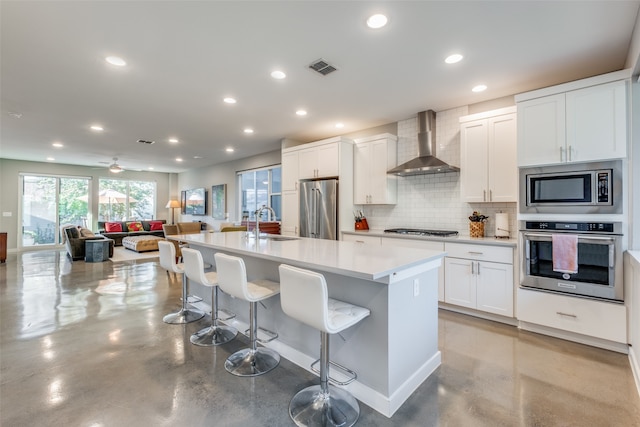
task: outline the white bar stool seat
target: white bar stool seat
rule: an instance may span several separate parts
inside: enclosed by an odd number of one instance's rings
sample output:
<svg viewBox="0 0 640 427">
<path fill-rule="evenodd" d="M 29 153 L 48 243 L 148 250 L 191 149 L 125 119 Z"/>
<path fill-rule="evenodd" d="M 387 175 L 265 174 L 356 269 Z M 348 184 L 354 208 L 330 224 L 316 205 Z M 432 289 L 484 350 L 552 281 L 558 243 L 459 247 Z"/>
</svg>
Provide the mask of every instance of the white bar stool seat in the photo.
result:
<svg viewBox="0 0 640 427">
<path fill-rule="evenodd" d="M 174 244 L 163 240 L 158 242 L 158 246 L 160 259 L 160 264 L 167 272 L 167 276 L 171 272 L 175 274 L 183 274 L 182 283 L 182 308 L 177 312 L 169 314 L 163 317 L 163 322 L 170 324 L 184 324 L 196 321 L 204 317 L 205 313 L 197 308 L 187 308 L 187 287 L 188 281 L 187 277 L 184 273 L 183 263 L 176 264 L 176 252 Z"/>
<path fill-rule="evenodd" d="M 352 426 L 358 421 L 360 411 L 358 401 L 347 391 L 329 384 L 330 379 L 329 336 L 355 325 L 369 315 L 371 310 L 328 297 L 326 281 L 323 274 L 283 264 L 279 266 L 281 290 L 281 303 L 284 313 L 299 321 L 317 329 L 321 332 L 320 365 L 320 384 L 308 387 L 298 392 L 292 399 L 289 406 L 290 418 L 299 426 Z M 335 365 L 352 375 L 350 379 L 344 382 L 334 381 L 342 386 L 356 379 L 356 373 L 343 367 Z"/>
<path fill-rule="evenodd" d="M 211 325 L 196 332 L 190 338 L 191 343 L 200 346 L 214 346 L 224 344 L 234 339 L 237 334 L 237 330 L 232 327 L 218 325 L 219 316 L 218 307 L 218 280 L 216 272 L 205 272 L 202 255 L 199 251 L 189 248 L 183 248 L 182 253 L 184 264 L 184 270 L 185 274 L 189 280 L 211 287 L 212 291 L 212 300 Z M 228 320 L 236 316 L 232 315 L 221 320 Z"/>
<path fill-rule="evenodd" d="M 280 289 L 279 283 L 263 279 L 247 281 L 246 268 L 243 259 L 221 253 L 215 253 L 215 262 L 218 274 L 218 284 L 224 292 L 238 298 L 250 302 L 250 325 L 249 332 L 250 348 L 242 349 L 229 356 L 225 363 L 225 369 L 232 374 L 238 376 L 256 376 L 264 374 L 278 366 L 281 356 L 273 350 L 265 347 L 257 347 L 257 334 L 258 330 L 257 315 L 257 303 L 278 294 Z M 269 341 L 277 338 L 276 333 Z"/>
</svg>

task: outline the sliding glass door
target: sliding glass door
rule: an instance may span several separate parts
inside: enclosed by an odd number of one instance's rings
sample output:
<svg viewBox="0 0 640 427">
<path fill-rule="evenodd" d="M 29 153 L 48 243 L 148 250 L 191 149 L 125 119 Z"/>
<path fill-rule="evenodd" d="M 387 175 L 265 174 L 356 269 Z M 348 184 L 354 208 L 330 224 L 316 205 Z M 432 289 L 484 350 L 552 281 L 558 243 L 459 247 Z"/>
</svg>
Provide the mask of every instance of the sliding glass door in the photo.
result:
<svg viewBox="0 0 640 427">
<path fill-rule="evenodd" d="M 59 226 L 63 224 L 70 224 L 86 226 L 89 209 L 89 198 L 90 178 L 26 175 L 21 175 L 22 195 L 21 217 L 22 231 L 22 238 L 18 245 L 25 247 L 48 245 L 55 245 L 60 243 Z"/>
</svg>

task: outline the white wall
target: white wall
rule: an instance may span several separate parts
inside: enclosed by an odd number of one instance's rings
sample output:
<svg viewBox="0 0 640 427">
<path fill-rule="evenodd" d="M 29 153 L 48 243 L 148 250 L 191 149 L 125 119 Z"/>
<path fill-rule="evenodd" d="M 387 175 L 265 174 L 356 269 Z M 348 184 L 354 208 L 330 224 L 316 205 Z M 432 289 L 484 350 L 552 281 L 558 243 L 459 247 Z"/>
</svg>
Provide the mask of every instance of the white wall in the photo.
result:
<svg viewBox="0 0 640 427">
<path fill-rule="evenodd" d="M 241 216 L 237 208 L 237 187 L 236 172 L 275 165 L 279 165 L 281 161 L 281 150 L 271 152 L 247 158 L 179 173 L 176 198 L 179 200 L 180 191 L 193 188 L 205 187 L 208 193 L 207 214 L 203 216 L 183 215 L 176 208 L 176 222 L 202 221 L 208 223 L 207 228 L 217 229 L 222 221 L 214 220 L 211 215 L 211 186 L 216 185 L 227 184 L 227 190 L 226 201 L 227 207 L 225 211 L 229 213 L 230 221 L 241 221 Z"/>
<path fill-rule="evenodd" d="M 24 173 L 90 177 L 92 178 L 93 193 L 97 195 L 100 177 L 114 178 L 114 175 L 109 173 L 106 168 L 96 168 L 63 164 L 22 161 L 7 159 L 0 159 L 0 213 L 10 212 L 11 216 L 0 215 L 0 231 L 7 232 L 7 247 L 10 252 L 17 248 L 17 236 L 21 234 L 21 226 L 19 222 L 19 173 Z M 152 172 L 136 172 L 126 171 L 116 176 L 120 178 L 156 182 L 157 197 L 156 202 L 156 218 L 170 220 L 170 210 L 165 208 L 170 196 L 170 181 L 176 177 L 172 174 Z M 98 201 L 94 200 L 91 210 L 97 214 Z M 96 230 L 97 220 L 94 215 L 91 228 Z"/>
<path fill-rule="evenodd" d="M 460 201 L 460 174 L 455 171 L 442 174 L 419 175 L 398 178 L 398 203 L 392 206 L 362 206 L 370 228 L 379 229 L 400 227 L 444 229 L 457 231 L 462 235 L 468 235 L 468 216 L 476 210 L 490 217 L 485 227 L 485 236 L 495 236 L 495 213 L 500 211 L 509 213 L 511 237 L 516 237 L 516 203 L 484 203 L 472 204 Z M 469 107 L 465 106 L 436 113 L 436 157 L 455 166 L 460 166 L 460 135 L 459 118 L 469 114 Z M 398 165 L 417 156 L 417 141 L 418 125 L 416 116 L 398 122 Z"/>
</svg>

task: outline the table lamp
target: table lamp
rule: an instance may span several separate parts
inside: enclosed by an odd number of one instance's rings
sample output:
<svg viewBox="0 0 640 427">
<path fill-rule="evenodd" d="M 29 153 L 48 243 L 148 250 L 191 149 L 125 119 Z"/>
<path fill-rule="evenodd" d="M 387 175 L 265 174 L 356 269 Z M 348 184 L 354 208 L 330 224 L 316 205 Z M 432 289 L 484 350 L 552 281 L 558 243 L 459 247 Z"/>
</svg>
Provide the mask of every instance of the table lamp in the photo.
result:
<svg viewBox="0 0 640 427">
<path fill-rule="evenodd" d="M 172 212 L 172 224 L 174 224 L 175 212 L 175 208 L 177 208 L 181 206 L 180 202 L 176 200 L 171 200 L 167 203 L 166 208 L 171 208 Z"/>
</svg>

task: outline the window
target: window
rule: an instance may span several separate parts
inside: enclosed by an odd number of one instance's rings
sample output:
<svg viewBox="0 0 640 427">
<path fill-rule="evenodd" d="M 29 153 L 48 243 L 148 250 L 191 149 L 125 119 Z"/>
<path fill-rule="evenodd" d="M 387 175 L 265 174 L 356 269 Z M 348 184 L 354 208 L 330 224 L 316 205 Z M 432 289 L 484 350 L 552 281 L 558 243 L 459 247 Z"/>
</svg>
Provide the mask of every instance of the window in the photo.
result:
<svg viewBox="0 0 640 427">
<path fill-rule="evenodd" d="M 22 188 L 21 197 L 21 212 L 22 234 L 21 246 L 26 247 L 57 244 L 61 242 L 58 230 L 60 225 L 67 224 L 86 226 L 89 214 L 88 197 L 91 178 L 78 177 L 21 175 L 20 179 Z"/>
<path fill-rule="evenodd" d="M 156 183 L 154 182 L 123 180 L 118 179 L 101 178 L 99 182 L 98 221 L 121 221 L 143 219 L 153 219 L 155 215 L 156 209 L 155 203 L 156 199 Z"/>
<path fill-rule="evenodd" d="M 278 164 L 278 166 L 252 170 L 248 171 L 238 172 L 239 204 L 239 210 L 242 214 L 242 220 L 255 220 L 255 213 L 260 207 L 265 206 L 271 207 L 276 212 L 276 218 L 272 217 L 271 213 L 267 211 L 263 212 L 262 220 L 281 221 L 281 168 Z"/>
</svg>

